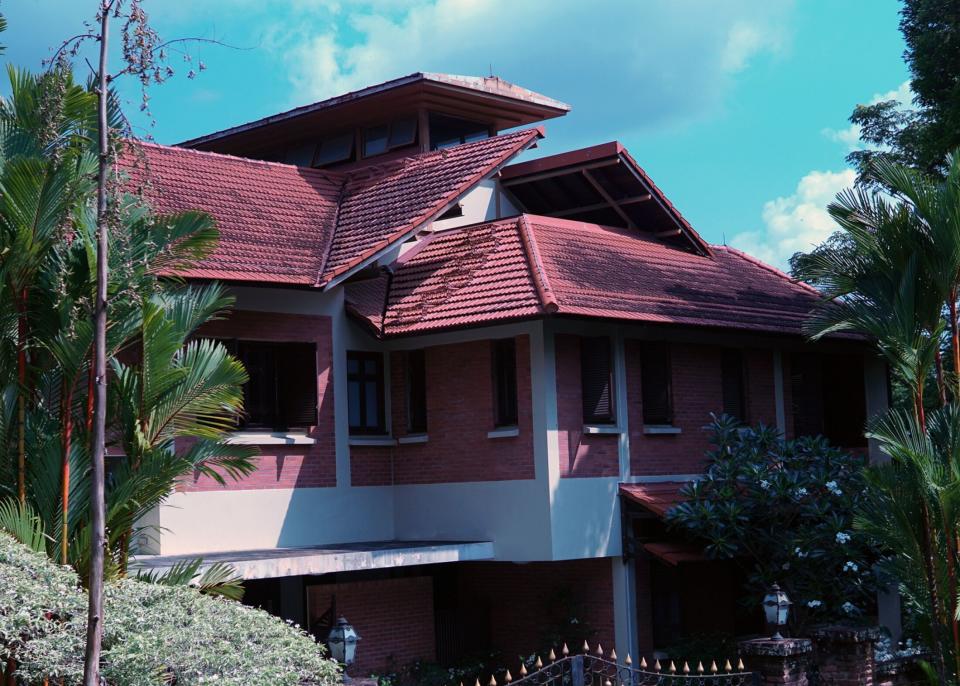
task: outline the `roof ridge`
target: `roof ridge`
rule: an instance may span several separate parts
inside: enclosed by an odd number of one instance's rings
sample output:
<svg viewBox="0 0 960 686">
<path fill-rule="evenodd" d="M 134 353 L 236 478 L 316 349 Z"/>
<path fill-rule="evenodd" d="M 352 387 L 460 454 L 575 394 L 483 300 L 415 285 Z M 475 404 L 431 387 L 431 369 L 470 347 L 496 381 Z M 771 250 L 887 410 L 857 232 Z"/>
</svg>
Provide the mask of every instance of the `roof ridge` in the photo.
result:
<svg viewBox="0 0 960 686">
<path fill-rule="evenodd" d="M 559 310 L 559 304 L 551 287 L 546 271 L 543 267 L 536 239 L 524 213 L 518 217 L 517 226 L 527 258 L 530 263 L 532 278 L 545 312 L 552 314 Z"/>
<path fill-rule="evenodd" d="M 739 249 L 726 245 L 714 245 L 713 249 L 720 249 L 738 256 L 743 259 L 790 282 L 820 297 L 824 296 L 819 290 L 801 280 L 795 279 L 788 274 L 777 268 Z"/>
<path fill-rule="evenodd" d="M 263 160 L 224 153 L 182 147 L 174 145 L 168 145 L 136 139 L 132 139 L 132 142 L 139 146 L 180 153 L 224 159 L 234 162 L 243 162 L 261 165 L 306 171 L 318 175 L 322 175 L 339 179 L 344 176 L 344 173 L 331 170 L 300 166 L 287 163 Z"/>
</svg>

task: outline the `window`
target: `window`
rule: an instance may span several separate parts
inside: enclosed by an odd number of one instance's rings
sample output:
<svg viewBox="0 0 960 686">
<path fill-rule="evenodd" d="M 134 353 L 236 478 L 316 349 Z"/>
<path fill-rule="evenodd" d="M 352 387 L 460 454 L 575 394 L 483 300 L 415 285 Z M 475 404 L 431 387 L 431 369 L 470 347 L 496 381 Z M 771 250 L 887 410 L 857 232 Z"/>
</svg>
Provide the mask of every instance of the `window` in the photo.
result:
<svg viewBox="0 0 960 686">
<path fill-rule="evenodd" d="M 742 351 L 735 349 L 725 349 L 722 353 L 721 365 L 722 387 L 723 413 L 746 422 L 745 370 Z"/>
<path fill-rule="evenodd" d="M 648 343 L 643 346 L 641 354 L 641 372 L 643 421 L 645 425 L 671 425 L 673 421 L 673 415 L 671 381 L 672 376 L 669 349 L 665 343 Z"/>
<path fill-rule="evenodd" d="M 425 350 L 411 350 L 407 356 L 406 382 L 407 394 L 407 428 L 410 433 L 427 433 L 426 377 Z"/>
<path fill-rule="evenodd" d="M 252 341 L 230 341 L 228 346 L 246 368 L 250 380 L 244 385 L 244 399 L 245 415 L 239 426 L 248 429 L 267 429 L 275 431 L 285 431 L 296 428 L 304 429 L 317 424 L 317 392 L 316 349 L 314 344 L 304 343 L 283 343 Z"/>
<path fill-rule="evenodd" d="M 489 137 L 489 127 L 485 124 L 438 114 L 429 114 L 429 124 L 431 149 L 435 150 L 454 146 L 482 139 Z"/>
<path fill-rule="evenodd" d="M 384 403 L 384 384 L 383 359 L 380 353 L 369 352 L 347 351 L 348 406 L 349 428 L 351 434 L 385 434 Z"/>
<path fill-rule="evenodd" d="M 314 162 L 314 166 L 321 166 L 350 160 L 353 154 L 354 142 L 354 133 L 351 131 L 323 139 L 319 145 L 316 158 Z"/>
<path fill-rule="evenodd" d="M 497 340 L 493 342 L 492 354 L 495 426 L 515 426 L 518 421 L 516 362 L 516 351 L 514 338 Z"/>
<path fill-rule="evenodd" d="M 581 381 L 583 408 L 583 421 L 587 424 L 609 424 L 615 422 L 611 357 L 611 343 L 609 337 L 586 337 L 581 339 Z"/>
<path fill-rule="evenodd" d="M 364 132 L 364 148 L 363 152 L 365 158 L 383 153 L 387 151 L 389 132 L 389 126 L 387 124 L 366 128 Z"/>
<path fill-rule="evenodd" d="M 392 122 L 387 146 L 391 149 L 413 144 L 416 138 L 417 122 L 416 117 L 408 117 L 398 119 Z"/>
<path fill-rule="evenodd" d="M 285 157 L 285 162 L 296 166 L 305 167 L 311 167 L 316 147 L 315 143 L 308 143 L 291 147 L 287 151 Z"/>
</svg>

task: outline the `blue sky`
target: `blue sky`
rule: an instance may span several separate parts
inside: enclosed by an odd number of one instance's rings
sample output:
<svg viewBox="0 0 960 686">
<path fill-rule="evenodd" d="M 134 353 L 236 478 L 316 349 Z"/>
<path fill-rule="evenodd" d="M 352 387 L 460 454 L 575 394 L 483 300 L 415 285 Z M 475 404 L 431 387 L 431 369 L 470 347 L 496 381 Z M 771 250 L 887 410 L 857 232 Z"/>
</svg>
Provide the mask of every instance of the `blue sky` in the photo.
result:
<svg viewBox="0 0 960 686">
<path fill-rule="evenodd" d="M 782 267 L 794 250 L 807 249 L 832 231 L 823 206 L 853 178 L 843 159 L 857 137 L 846 121 L 854 105 L 890 95 L 909 100 L 895 0 L 534 0 L 147 0 L 145 4 L 164 38 L 191 36 L 218 39 L 237 49 L 206 45 L 189 47 L 190 64 L 174 54 L 175 78 L 150 91 L 154 124 L 137 113 L 139 96 L 134 83 L 121 88 L 142 134 L 172 143 L 376 82 L 420 70 L 500 77 L 572 104 L 573 110 L 566 118 L 549 122 L 540 153 L 547 154 L 615 139 L 620 140 L 707 240 L 731 243 Z M 0 6 L 11 24 L 3 39 L 7 61 L 35 68 L 63 37 L 80 32 L 95 8 L 96 0 L 3 0 Z M 184 75 L 201 60 L 207 69 L 191 80 Z"/>
</svg>

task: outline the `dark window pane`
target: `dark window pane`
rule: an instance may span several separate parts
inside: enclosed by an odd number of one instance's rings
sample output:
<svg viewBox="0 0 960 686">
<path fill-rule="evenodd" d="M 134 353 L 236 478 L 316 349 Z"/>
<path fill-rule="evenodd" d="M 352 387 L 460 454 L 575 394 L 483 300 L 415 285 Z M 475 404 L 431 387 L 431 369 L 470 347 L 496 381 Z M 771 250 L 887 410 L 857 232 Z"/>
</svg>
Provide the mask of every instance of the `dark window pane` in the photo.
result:
<svg viewBox="0 0 960 686">
<path fill-rule="evenodd" d="M 387 150 L 387 146 L 389 129 L 388 125 L 383 125 L 367 128 L 364 133 L 364 157 L 367 157 L 383 153 Z"/>
<path fill-rule="evenodd" d="M 286 154 L 285 163 L 303 167 L 312 166 L 314 154 L 316 147 L 316 143 L 308 143 L 295 146 L 288 149 Z"/>
<path fill-rule="evenodd" d="M 409 352 L 407 356 L 407 399 L 408 431 L 415 433 L 425 433 L 427 429 L 426 382 L 425 350 L 415 350 Z"/>
<path fill-rule="evenodd" d="M 819 435 L 824 432 L 823 417 L 823 400 L 821 359 L 819 355 L 799 353 L 792 356 L 790 362 L 792 407 L 794 423 L 794 433 L 797 437 Z"/>
<path fill-rule="evenodd" d="M 611 423 L 615 421 L 612 393 L 611 344 L 609 337 L 589 337 L 581 339 L 581 370 L 583 413 L 583 422 L 588 423 Z"/>
<path fill-rule="evenodd" d="M 672 376 L 669 349 L 666 344 L 658 343 L 648 343 L 643 345 L 641 353 L 641 375 L 643 420 L 645 425 L 672 425 L 673 417 L 671 381 Z"/>
<path fill-rule="evenodd" d="M 317 392 L 316 348 L 314 344 L 302 343 L 281 343 L 250 341 L 237 341 L 235 354 L 247 369 L 249 380 L 244 389 L 245 418 L 241 425 L 246 428 L 284 431 L 292 428 L 306 428 L 316 424 Z"/>
<path fill-rule="evenodd" d="M 376 434 L 385 432 L 383 362 L 381 353 L 347 351 L 349 424 L 351 433 L 358 434 Z"/>
<path fill-rule="evenodd" d="M 431 148 L 435 150 L 449 147 L 485 138 L 489 136 L 488 126 L 480 123 L 440 114 L 429 114 L 429 127 Z"/>
<path fill-rule="evenodd" d="M 389 139 L 389 147 L 391 148 L 413 144 L 415 140 L 417 121 L 415 117 L 409 117 L 396 120 L 392 123 Z"/>
<path fill-rule="evenodd" d="M 354 140 L 354 134 L 352 131 L 324 139 L 320 143 L 315 162 L 316 167 L 339 162 L 346 161 L 352 158 L 353 154 Z"/>
<path fill-rule="evenodd" d="M 743 421 L 747 421 L 745 395 L 745 382 L 743 356 L 741 350 L 731 349 L 725 349 L 722 353 L 721 367 L 722 383 L 723 413 Z"/>
<path fill-rule="evenodd" d="M 497 340 L 493 344 L 493 353 L 492 357 L 493 371 L 495 426 L 511 426 L 516 425 L 518 420 L 517 401 L 516 350 L 514 338 Z"/>
</svg>

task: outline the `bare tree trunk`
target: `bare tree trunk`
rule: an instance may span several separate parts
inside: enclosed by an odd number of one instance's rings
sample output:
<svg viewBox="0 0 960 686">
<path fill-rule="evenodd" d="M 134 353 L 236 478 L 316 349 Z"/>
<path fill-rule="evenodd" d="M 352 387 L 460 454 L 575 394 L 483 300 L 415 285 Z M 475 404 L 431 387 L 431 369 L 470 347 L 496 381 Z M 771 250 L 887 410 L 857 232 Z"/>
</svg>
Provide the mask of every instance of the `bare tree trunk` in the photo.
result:
<svg viewBox="0 0 960 686">
<path fill-rule="evenodd" d="M 958 323 L 957 296 L 957 289 L 952 288 L 949 295 L 950 299 L 949 305 L 951 340 L 951 345 L 953 361 L 953 368 L 954 380 L 956 385 L 953 390 L 954 398 L 960 400 L 960 331 Z"/>
<path fill-rule="evenodd" d="M 27 363 L 26 350 L 27 340 L 27 289 L 18 294 L 17 355 L 18 393 L 18 407 L 17 414 L 18 430 L 17 453 L 17 487 L 18 499 L 21 506 L 26 505 L 26 390 L 26 369 Z"/>
<path fill-rule="evenodd" d="M 64 379 L 62 399 L 62 432 L 63 453 L 61 469 L 61 563 L 65 565 L 69 563 L 68 552 L 70 488 L 70 460 L 72 445 L 73 417 L 72 412 L 72 404 L 75 379 L 68 381 Z"/>
<path fill-rule="evenodd" d="M 108 95 L 108 53 L 109 23 L 112 0 L 103 0 L 100 9 L 100 41 L 98 83 L 98 130 L 97 257 L 96 294 L 94 314 L 94 352 L 95 384 L 94 415 L 91 452 L 92 477 L 91 494 L 91 553 L 88 589 L 88 621 L 83 686 L 100 686 L 100 660 L 103 626 L 103 588 L 105 545 L 105 498 L 104 485 L 105 473 L 106 365 L 107 286 L 108 274 L 108 211 L 107 184 L 109 168 L 109 139 L 107 109 Z"/>
<path fill-rule="evenodd" d="M 943 367 L 942 355 L 938 345 L 938 347 L 935 353 L 935 362 L 936 380 L 941 408 L 942 407 L 947 405 L 947 397 L 946 384 Z"/>
</svg>

